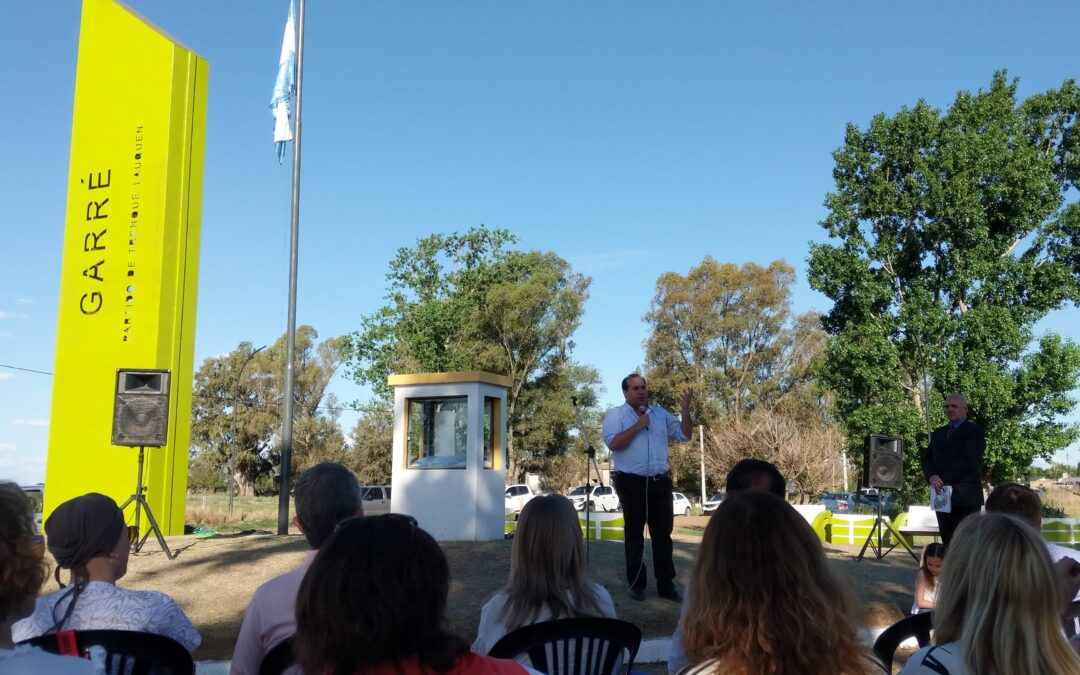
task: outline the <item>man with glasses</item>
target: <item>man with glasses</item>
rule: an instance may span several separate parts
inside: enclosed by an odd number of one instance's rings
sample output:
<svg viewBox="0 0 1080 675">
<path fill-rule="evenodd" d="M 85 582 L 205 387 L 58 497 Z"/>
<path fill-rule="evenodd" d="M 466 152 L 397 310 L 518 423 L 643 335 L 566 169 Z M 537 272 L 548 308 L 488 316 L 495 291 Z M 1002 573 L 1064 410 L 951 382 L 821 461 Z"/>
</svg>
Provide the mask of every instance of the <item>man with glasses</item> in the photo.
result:
<svg viewBox="0 0 1080 675">
<path fill-rule="evenodd" d="M 256 590 L 245 614 L 233 655 L 230 670 L 231 675 L 258 675 L 260 663 L 273 646 L 294 634 L 296 630 L 294 608 L 297 592 L 306 572 L 322 544 L 328 539 L 340 522 L 363 514 L 361 489 L 356 477 L 340 463 L 325 462 L 314 466 L 301 474 L 295 486 L 295 510 L 294 525 L 303 532 L 310 548 L 300 566 L 263 584 Z"/>
<path fill-rule="evenodd" d="M 949 423 L 933 431 L 927 448 L 921 456 L 921 467 L 931 489 L 931 500 L 944 492 L 947 486 L 952 487 L 951 508 L 949 512 L 936 511 L 942 542 L 948 546 L 957 527 L 964 517 L 980 511 L 984 501 L 982 483 L 982 466 L 986 443 L 983 430 L 967 419 L 968 408 L 966 399 L 957 393 L 946 398 L 945 413 Z"/>
</svg>

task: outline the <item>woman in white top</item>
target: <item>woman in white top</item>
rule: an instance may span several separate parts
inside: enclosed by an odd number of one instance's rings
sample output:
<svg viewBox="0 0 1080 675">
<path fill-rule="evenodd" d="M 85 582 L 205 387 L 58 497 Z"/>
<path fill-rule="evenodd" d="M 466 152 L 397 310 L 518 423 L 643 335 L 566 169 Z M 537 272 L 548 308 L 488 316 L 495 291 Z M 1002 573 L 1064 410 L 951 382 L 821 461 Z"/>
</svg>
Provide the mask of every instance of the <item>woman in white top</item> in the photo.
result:
<svg viewBox="0 0 1080 675">
<path fill-rule="evenodd" d="M 603 587 L 588 580 L 581 525 L 571 502 L 561 495 L 547 495 L 534 498 L 527 502 L 520 513 L 512 547 L 510 580 L 506 588 L 495 595 L 482 608 L 477 637 L 472 646 L 473 651 L 486 654 L 503 635 L 519 627 L 557 618 L 592 616 L 615 618 L 615 610 L 610 594 Z"/>
<path fill-rule="evenodd" d="M 944 543 L 934 542 L 925 547 L 922 553 L 919 570 L 917 572 L 913 603 L 910 614 L 917 614 L 932 611 L 935 606 L 939 587 L 939 581 L 945 550 Z"/>
<path fill-rule="evenodd" d="M 1064 593 L 1041 536 L 1029 525 L 1011 516 L 990 512 L 965 518 L 955 532 L 942 573 L 941 587 L 933 619 L 936 646 L 921 649 L 909 658 L 900 675 L 1080 675 L 1080 662 L 1064 636 L 1061 620 L 1063 607 L 1075 594 L 1075 586 Z"/>
<path fill-rule="evenodd" d="M 70 674 L 77 675 L 92 675 L 97 672 L 91 662 L 71 657 L 57 656 L 27 645 L 16 646 L 12 639 L 12 624 L 33 612 L 35 597 L 48 574 L 43 559 L 43 541 L 35 530 L 30 504 L 19 485 L 4 481 L 0 485 L 0 675 L 31 673 L 38 675 Z"/>
<path fill-rule="evenodd" d="M 184 613 L 171 598 L 159 592 L 126 590 L 117 587 L 116 582 L 126 574 L 129 552 L 129 540 L 123 514 L 111 498 L 92 492 L 62 503 L 45 522 L 48 549 L 57 561 L 56 578 L 61 587 L 61 591 L 38 598 L 33 614 L 12 627 L 16 641 L 63 630 L 111 629 L 155 633 L 174 639 L 191 652 L 201 643 L 201 637 Z M 65 586 L 60 580 L 60 568 L 70 569 L 70 586 Z"/>
</svg>

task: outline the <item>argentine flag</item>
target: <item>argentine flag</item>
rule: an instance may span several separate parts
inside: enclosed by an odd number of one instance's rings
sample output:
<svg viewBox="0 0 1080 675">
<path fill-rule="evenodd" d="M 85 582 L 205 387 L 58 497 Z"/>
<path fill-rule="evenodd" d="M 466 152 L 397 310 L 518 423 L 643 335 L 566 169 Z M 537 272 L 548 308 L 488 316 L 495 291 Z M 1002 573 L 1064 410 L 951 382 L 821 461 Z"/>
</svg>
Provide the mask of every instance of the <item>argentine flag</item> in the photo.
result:
<svg viewBox="0 0 1080 675">
<path fill-rule="evenodd" d="M 274 136 L 279 164 L 283 163 L 286 143 L 293 140 L 291 121 L 293 102 L 296 90 L 296 66 L 297 52 L 296 17 L 296 0 L 290 0 L 289 11 L 284 33 L 279 60 L 279 67 L 270 104 L 271 111 L 275 119 Z"/>
</svg>

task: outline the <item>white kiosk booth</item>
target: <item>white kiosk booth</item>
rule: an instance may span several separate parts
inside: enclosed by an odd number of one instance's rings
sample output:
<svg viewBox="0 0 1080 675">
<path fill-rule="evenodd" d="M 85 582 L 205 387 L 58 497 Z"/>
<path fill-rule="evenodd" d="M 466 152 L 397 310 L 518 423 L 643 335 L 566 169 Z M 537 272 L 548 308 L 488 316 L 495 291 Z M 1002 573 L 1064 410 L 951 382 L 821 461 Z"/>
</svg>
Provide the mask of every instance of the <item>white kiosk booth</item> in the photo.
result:
<svg viewBox="0 0 1080 675">
<path fill-rule="evenodd" d="M 438 540 L 479 541 L 503 539 L 504 533 L 504 515 L 506 428 L 505 412 L 507 392 L 512 383 L 509 378 L 484 371 L 389 376 L 388 382 L 394 389 L 394 435 L 392 477 L 392 510 L 415 517 L 420 526 Z"/>
</svg>

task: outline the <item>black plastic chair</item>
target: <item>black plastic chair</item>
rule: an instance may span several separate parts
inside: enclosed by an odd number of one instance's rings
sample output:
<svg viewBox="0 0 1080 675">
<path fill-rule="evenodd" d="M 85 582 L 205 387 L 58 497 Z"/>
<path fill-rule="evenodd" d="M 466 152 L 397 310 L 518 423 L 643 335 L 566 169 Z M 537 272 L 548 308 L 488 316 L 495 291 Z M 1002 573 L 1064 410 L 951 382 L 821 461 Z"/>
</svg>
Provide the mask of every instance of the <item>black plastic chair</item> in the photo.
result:
<svg viewBox="0 0 1080 675">
<path fill-rule="evenodd" d="M 54 654 L 71 654 L 71 650 L 63 650 L 62 645 L 73 638 L 76 655 L 86 658 L 92 648 L 99 648 L 104 651 L 106 672 L 110 675 L 193 675 L 195 671 L 194 660 L 182 644 L 168 637 L 156 634 L 121 630 L 82 630 L 48 634 L 26 640 L 18 644 L 28 644 Z"/>
<path fill-rule="evenodd" d="M 273 646 L 264 657 L 259 666 L 259 675 L 282 675 L 288 668 L 294 664 L 294 657 L 292 651 L 292 646 L 293 638 L 289 637 Z"/>
<path fill-rule="evenodd" d="M 537 623 L 519 628 L 503 636 L 489 651 L 491 657 L 512 659 L 527 654 L 533 668 L 551 675 L 614 675 L 622 670 L 624 650 L 629 655 L 624 667 L 628 672 L 632 667 L 641 642 L 641 630 L 633 624 L 615 618 L 569 618 Z"/>
<path fill-rule="evenodd" d="M 873 651 L 890 672 L 895 651 L 901 643 L 910 638 L 914 637 L 917 641 L 920 648 L 930 645 L 933 611 L 907 616 L 889 627 L 875 640 Z"/>
</svg>

